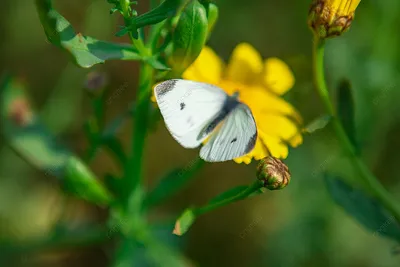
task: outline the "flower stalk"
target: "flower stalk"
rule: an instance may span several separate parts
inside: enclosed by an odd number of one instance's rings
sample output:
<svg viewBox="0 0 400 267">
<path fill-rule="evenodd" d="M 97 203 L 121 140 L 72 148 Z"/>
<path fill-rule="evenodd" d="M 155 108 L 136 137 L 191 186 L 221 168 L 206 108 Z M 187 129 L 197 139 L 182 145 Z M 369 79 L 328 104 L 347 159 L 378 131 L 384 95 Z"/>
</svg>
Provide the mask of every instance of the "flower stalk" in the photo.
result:
<svg viewBox="0 0 400 267">
<path fill-rule="evenodd" d="M 384 187 L 370 171 L 367 167 L 357 155 L 355 149 L 346 133 L 342 125 L 336 116 L 332 103 L 329 96 L 324 74 L 324 58 L 325 40 L 316 35 L 315 35 L 313 51 L 313 66 L 315 85 L 318 93 L 327 111 L 332 117 L 332 125 L 334 132 L 344 151 L 349 158 L 351 162 L 361 179 L 368 187 L 374 195 L 390 213 L 391 212 L 398 222 L 400 222 L 400 205 L 396 199 L 392 197 Z"/>
</svg>

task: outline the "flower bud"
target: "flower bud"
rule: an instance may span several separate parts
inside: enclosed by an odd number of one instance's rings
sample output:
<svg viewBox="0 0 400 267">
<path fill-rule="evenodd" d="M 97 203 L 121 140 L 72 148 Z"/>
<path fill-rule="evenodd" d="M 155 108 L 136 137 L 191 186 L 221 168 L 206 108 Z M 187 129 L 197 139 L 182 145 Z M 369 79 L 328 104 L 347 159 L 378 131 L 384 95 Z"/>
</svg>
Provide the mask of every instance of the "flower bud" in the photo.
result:
<svg viewBox="0 0 400 267">
<path fill-rule="evenodd" d="M 257 178 L 264 183 L 264 187 L 269 188 L 267 189 L 273 190 L 282 189 L 288 185 L 290 181 L 290 173 L 287 166 L 280 160 L 271 156 L 269 156 L 259 161 L 257 168 Z"/>
<path fill-rule="evenodd" d="M 102 93 L 107 84 L 107 77 L 105 73 L 103 73 L 94 71 L 87 74 L 84 87 L 88 90 L 89 93 L 96 95 L 98 95 Z"/>
<path fill-rule="evenodd" d="M 308 20 L 309 25 L 315 33 L 320 38 L 326 38 L 331 37 L 338 36 L 348 30 L 354 18 L 354 14 L 357 7 L 361 0 L 313 0 L 310 8 Z"/>
<path fill-rule="evenodd" d="M 31 122 L 33 118 L 33 114 L 31 110 L 31 108 L 26 98 L 18 98 L 13 101 L 11 105 L 10 104 L 9 116 L 13 122 L 17 125 L 22 127 L 26 126 Z"/>
<path fill-rule="evenodd" d="M 205 7 L 197 0 L 192 0 L 185 7 L 181 14 L 177 25 L 173 34 L 173 50 L 170 64 L 171 64 L 174 73 L 179 76 L 196 60 L 205 44 L 208 32 L 208 26 L 207 13 Z"/>
</svg>

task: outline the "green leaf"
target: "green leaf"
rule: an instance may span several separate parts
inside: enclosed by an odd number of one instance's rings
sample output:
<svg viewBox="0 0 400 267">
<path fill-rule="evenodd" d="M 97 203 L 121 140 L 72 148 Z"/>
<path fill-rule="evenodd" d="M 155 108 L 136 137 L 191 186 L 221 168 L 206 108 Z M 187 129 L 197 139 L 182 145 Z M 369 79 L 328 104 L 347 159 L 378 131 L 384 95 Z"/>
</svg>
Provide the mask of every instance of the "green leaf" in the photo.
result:
<svg viewBox="0 0 400 267">
<path fill-rule="evenodd" d="M 145 201 L 145 207 L 152 207 L 164 201 L 173 195 L 180 190 L 186 185 L 194 178 L 196 173 L 201 169 L 205 162 L 199 158 L 195 158 L 197 159 L 193 160 L 183 168 L 177 168 L 172 170 L 164 176 L 154 190 L 149 193 Z"/>
<path fill-rule="evenodd" d="M 351 83 L 345 79 L 341 81 L 338 89 L 337 104 L 337 114 L 339 119 L 342 124 L 345 131 L 350 140 L 355 147 L 357 147 L 357 143 L 355 133 L 355 113 L 354 100 L 351 88 Z"/>
<path fill-rule="evenodd" d="M 186 233 L 194 222 L 196 218 L 196 217 L 195 213 L 193 209 L 186 209 L 177 220 L 174 227 L 173 234 L 180 236 Z"/>
<path fill-rule="evenodd" d="M 64 180 L 64 186 L 67 191 L 72 193 L 87 201 L 102 205 L 110 204 L 112 202 L 112 198 L 110 194 L 104 187 L 97 179 L 94 174 L 90 171 L 82 161 L 75 157 L 72 156 L 68 158 L 65 164 L 64 172 L 63 176 Z"/>
<path fill-rule="evenodd" d="M 150 25 L 156 24 L 166 19 L 174 16 L 181 11 L 188 1 L 189 0 L 165 0 L 158 6 L 152 10 L 139 16 L 134 19 L 133 23 L 137 29 Z"/>
<path fill-rule="evenodd" d="M 324 114 L 326 115 L 322 115 L 307 125 L 303 130 L 304 133 L 306 133 L 310 134 L 322 129 L 325 128 L 332 119 L 332 116 L 330 115 Z"/>
<path fill-rule="evenodd" d="M 155 57 L 151 57 L 147 59 L 145 59 L 145 63 L 146 62 L 151 65 L 154 69 L 163 71 L 167 71 L 171 69 L 170 68 L 156 58 Z"/>
<path fill-rule="evenodd" d="M 39 16 L 49 42 L 64 49 L 67 52 L 73 57 L 75 63 L 81 67 L 88 68 L 99 63 L 103 63 L 107 60 L 117 59 L 122 60 L 139 60 L 142 58 L 135 49 L 131 45 L 125 44 L 119 44 L 97 40 L 88 36 L 84 36 L 80 33 L 76 33 L 69 22 L 62 16 L 58 12 L 53 9 L 50 0 L 36 0 L 36 5 Z"/>
<path fill-rule="evenodd" d="M 328 190 L 337 204 L 343 207 L 345 211 L 368 229 L 372 231 L 374 235 L 378 234 L 400 241 L 400 227 L 393 215 L 392 215 L 386 210 L 381 205 L 378 201 L 358 189 L 352 187 L 338 177 L 326 173 L 325 178 Z"/>
<path fill-rule="evenodd" d="M 182 215 L 178 219 L 175 225 L 174 234 L 178 235 L 182 235 L 186 233 L 197 217 L 201 215 L 214 210 L 221 207 L 250 197 L 258 195 L 264 192 L 262 189 L 263 185 L 261 181 L 257 181 L 249 186 L 240 186 L 230 189 L 214 198 L 206 205 L 202 207 L 196 208 L 186 209 Z"/>
<path fill-rule="evenodd" d="M 1 132 L 4 136 L 7 143 L 18 155 L 36 168 L 42 171 L 47 175 L 55 176 L 77 196 L 100 205 L 109 204 L 111 200 L 111 196 L 97 179 L 83 163 L 68 150 L 57 142 L 54 137 L 40 122 L 38 118 L 35 114 L 25 93 L 24 85 L 16 79 L 9 76 L 5 78 L 0 87 L 0 107 L 1 115 L 0 119 L 2 127 Z"/>
</svg>

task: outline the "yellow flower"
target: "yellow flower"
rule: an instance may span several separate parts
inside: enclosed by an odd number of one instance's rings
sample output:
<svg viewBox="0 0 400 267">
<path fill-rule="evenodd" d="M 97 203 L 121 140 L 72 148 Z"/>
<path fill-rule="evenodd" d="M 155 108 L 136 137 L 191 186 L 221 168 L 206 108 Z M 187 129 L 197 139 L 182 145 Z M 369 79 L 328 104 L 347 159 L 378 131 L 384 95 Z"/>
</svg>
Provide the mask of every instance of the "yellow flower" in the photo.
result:
<svg viewBox="0 0 400 267">
<path fill-rule="evenodd" d="M 221 88 L 231 95 L 235 92 L 239 92 L 239 100 L 248 105 L 252 112 L 256 122 L 258 130 L 258 136 L 255 147 L 249 154 L 235 159 L 237 163 L 245 162 L 246 164 L 250 163 L 252 158 L 259 160 L 269 155 L 279 158 L 286 158 L 288 154 L 288 145 L 295 147 L 303 142 L 298 126 L 301 122 L 301 118 L 297 112 L 290 104 L 283 100 L 280 96 L 288 91 L 294 84 L 294 78 L 289 68 L 284 62 L 277 58 L 269 58 L 263 61 L 260 54 L 250 45 L 246 43 L 241 43 L 234 50 L 228 65 L 226 66 L 210 47 L 204 47 L 200 55 L 194 63 L 184 72 L 183 77 L 185 79 L 213 84 Z"/>
<path fill-rule="evenodd" d="M 322 38 L 334 36 L 337 36 L 348 30 L 354 18 L 355 11 L 361 0 L 313 0 L 310 10 L 309 17 L 309 24 L 311 28 L 315 31 L 318 36 Z"/>
</svg>

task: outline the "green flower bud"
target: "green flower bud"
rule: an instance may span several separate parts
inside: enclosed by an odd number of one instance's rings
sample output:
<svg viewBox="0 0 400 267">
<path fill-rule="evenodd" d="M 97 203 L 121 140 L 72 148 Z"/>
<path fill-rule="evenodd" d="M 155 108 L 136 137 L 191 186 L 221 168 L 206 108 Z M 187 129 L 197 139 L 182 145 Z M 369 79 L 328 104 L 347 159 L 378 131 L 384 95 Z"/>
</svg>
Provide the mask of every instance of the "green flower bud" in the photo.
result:
<svg viewBox="0 0 400 267">
<path fill-rule="evenodd" d="M 340 35 L 349 29 L 352 22 L 354 18 L 354 14 L 357 7 L 361 0 L 313 0 L 312 4 L 310 8 L 308 20 L 309 25 L 319 38 L 325 38 L 332 37 Z"/>
<path fill-rule="evenodd" d="M 207 13 L 205 7 L 197 0 L 193 0 L 187 4 L 181 14 L 177 25 L 173 34 L 173 48 L 170 65 L 171 65 L 174 73 L 179 76 L 196 60 L 205 44 L 208 32 L 208 28 Z"/>
<path fill-rule="evenodd" d="M 290 173 L 287 166 L 280 160 L 271 156 L 268 156 L 260 161 L 257 167 L 257 178 L 264 183 L 264 187 L 269 188 L 267 189 L 273 190 L 282 189 L 288 185 L 290 181 Z"/>
</svg>

